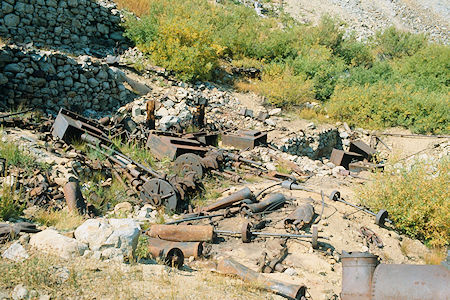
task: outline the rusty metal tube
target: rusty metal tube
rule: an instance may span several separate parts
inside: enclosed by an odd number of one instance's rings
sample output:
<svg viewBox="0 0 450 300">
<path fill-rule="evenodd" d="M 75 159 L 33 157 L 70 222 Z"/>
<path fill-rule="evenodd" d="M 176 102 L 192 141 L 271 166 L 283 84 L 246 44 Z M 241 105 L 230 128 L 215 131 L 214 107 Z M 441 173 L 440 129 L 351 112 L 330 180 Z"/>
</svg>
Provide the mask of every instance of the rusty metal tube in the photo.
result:
<svg viewBox="0 0 450 300">
<path fill-rule="evenodd" d="M 149 246 L 149 250 L 152 255 L 159 253 L 159 251 L 166 249 L 167 250 L 173 248 L 177 248 L 182 251 L 185 258 L 188 258 L 192 256 L 195 258 L 201 257 L 203 250 L 203 242 L 175 242 L 163 240 L 156 238 L 148 238 Z"/>
<path fill-rule="evenodd" d="M 311 223 L 315 213 L 314 208 L 310 203 L 305 203 L 298 207 L 297 209 L 287 216 L 284 220 L 285 225 L 293 224 L 294 226 L 300 224 L 302 225 Z"/>
<path fill-rule="evenodd" d="M 63 188 L 64 197 L 65 197 L 67 205 L 69 212 L 73 212 L 84 213 L 86 209 L 86 204 L 81 192 L 78 180 L 72 180 L 65 184 Z"/>
<path fill-rule="evenodd" d="M 265 200 L 257 203 L 249 204 L 245 204 L 242 206 L 242 210 L 245 211 L 250 211 L 253 213 L 257 213 L 266 210 L 267 208 L 274 209 L 282 205 L 286 200 L 285 196 L 283 194 L 279 193 L 276 193 L 269 195 Z"/>
<path fill-rule="evenodd" d="M 246 187 L 241 190 L 234 193 L 208 206 L 203 208 L 202 211 L 208 212 L 217 210 L 228 207 L 239 201 L 246 199 L 255 199 L 254 195 L 248 187 Z"/>
<path fill-rule="evenodd" d="M 281 282 L 275 280 L 271 280 L 239 263 L 230 258 L 224 258 L 218 261 L 217 270 L 220 273 L 230 275 L 234 275 L 239 277 L 243 280 L 247 282 L 254 282 L 256 281 L 262 284 L 266 289 L 271 291 L 282 296 L 292 299 L 300 299 L 305 296 L 306 291 L 306 287 L 303 285 L 297 285 L 289 284 Z"/>
<path fill-rule="evenodd" d="M 423 300 L 446 299 L 450 298 L 450 272 L 446 267 L 439 265 L 429 265 L 385 264 L 381 264 L 374 270 L 372 281 L 372 300 L 390 299 L 403 300 Z"/>
<path fill-rule="evenodd" d="M 371 300 L 371 285 L 373 273 L 378 263 L 378 257 L 366 252 L 343 252 L 341 257 L 342 263 L 342 289 L 341 296 L 342 300 Z"/>
<path fill-rule="evenodd" d="M 151 254 L 155 259 L 159 258 L 165 264 L 169 266 L 180 268 L 183 266 L 184 262 L 184 255 L 181 249 L 174 247 L 166 246 L 168 247 L 160 247 L 149 244 L 148 249 Z"/>
<path fill-rule="evenodd" d="M 179 242 L 194 242 L 211 241 L 214 237 L 213 226 L 205 225 L 171 225 L 155 224 L 157 225 L 152 225 L 149 231 L 147 231 L 147 235 L 154 238 L 159 238 L 165 240 Z"/>
</svg>

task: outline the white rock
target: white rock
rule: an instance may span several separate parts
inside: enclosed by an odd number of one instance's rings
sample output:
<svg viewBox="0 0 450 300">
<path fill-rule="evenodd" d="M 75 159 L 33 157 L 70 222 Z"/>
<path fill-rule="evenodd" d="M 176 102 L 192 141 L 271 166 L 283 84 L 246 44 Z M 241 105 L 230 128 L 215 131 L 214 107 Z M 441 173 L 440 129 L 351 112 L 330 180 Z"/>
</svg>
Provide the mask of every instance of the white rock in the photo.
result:
<svg viewBox="0 0 450 300">
<path fill-rule="evenodd" d="M 132 212 L 132 205 L 128 202 L 125 201 L 125 202 L 118 203 L 114 208 L 114 212 L 117 214 L 125 214 L 125 215 Z"/>
<path fill-rule="evenodd" d="M 279 115 L 281 112 L 281 108 L 275 108 L 271 110 L 267 113 L 270 115 L 271 116 Z"/>
<path fill-rule="evenodd" d="M 52 254 L 57 255 L 65 259 L 68 259 L 84 255 L 84 251 L 88 249 L 87 245 L 75 239 L 70 238 L 60 234 L 55 230 L 51 229 L 47 229 L 33 235 L 30 240 L 30 245 L 38 250 Z"/>
<path fill-rule="evenodd" d="M 340 137 L 343 139 L 347 139 L 349 136 L 349 134 L 345 131 L 344 131 L 340 133 Z"/>
<path fill-rule="evenodd" d="M 113 232 L 113 228 L 106 220 L 102 219 L 88 219 L 81 225 L 76 229 L 74 235 L 77 240 L 88 245 L 91 251 L 98 251 L 106 242 Z"/>
<path fill-rule="evenodd" d="M 137 246 L 139 236 L 140 232 L 140 228 L 138 224 L 132 219 L 110 219 L 109 223 L 113 228 L 113 232 L 106 242 L 106 244 L 110 245 L 114 245 L 115 248 L 119 248 L 122 252 L 124 256 L 132 256 Z"/>
<path fill-rule="evenodd" d="M 175 125 L 179 123 L 180 121 L 181 120 L 177 117 L 173 116 L 164 116 L 166 117 L 162 117 L 159 123 L 160 127 L 162 130 L 166 130 Z"/>
<path fill-rule="evenodd" d="M 29 258 L 29 255 L 25 249 L 19 242 L 14 242 L 2 255 L 2 257 L 16 262 L 20 262 L 24 260 Z"/>
<path fill-rule="evenodd" d="M 286 274 L 292 276 L 296 276 L 298 274 L 294 268 L 288 268 L 283 272 Z"/>
<path fill-rule="evenodd" d="M 276 123 L 273 119 L 269 118 L 270 119 L 266 119 L 264 122 L 266 125 L 271 126 L 276 126 Z"/>
<path fill-rule="evenodd" d="M 27 299 L 28 297 L 29 292 L 28 291 L 22 284 L 18 284 L 14 289 L 12 293 L 12 298 L 15 300 Z"/>
<path fill-rule="evenodd" d="M 332 169 L 332 173 L 335 177 L 336 176 L 340 175 L 341 171 L 345 171 L 346 169 L 342 166 L 338 166 Z"/>
<path fill-rule="evenodd" d="M 164 117 L 168 115 L 169 113 L 168 109 L 164 107 L 162 107 L 154 114 L 157 116 Z"/>
<path fill-rule="evenodd" d="M 269 171 L 275 171 L 277 170 L 276 166 L 272 163 L 268 162 L 270 163 L 266 163 L 265 166 Z"/>
<path fill-rule="evenodd" d="M 309 123 L 305 126 L 309 129 L 315 129 L 316 127 L 316 126 L 312 121 L 311 123 Z"/>
<path fill-rule="evenodd" d="M 132 112 L 132 116 L 133 118 L 139 116 L 143 115 L 142 114 L 142 110 L 140 106 L 136 105 L 134 107 L 133 105 Z"/>
</svg>

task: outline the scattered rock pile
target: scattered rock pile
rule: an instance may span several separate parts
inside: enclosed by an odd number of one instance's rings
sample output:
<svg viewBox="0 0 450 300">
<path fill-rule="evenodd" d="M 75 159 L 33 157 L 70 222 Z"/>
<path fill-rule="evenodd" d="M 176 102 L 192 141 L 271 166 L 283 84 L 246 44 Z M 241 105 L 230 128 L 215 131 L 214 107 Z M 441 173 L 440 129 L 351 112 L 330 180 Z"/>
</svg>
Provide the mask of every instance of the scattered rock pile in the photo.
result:
<svg viewBox="0 0 450 300">
<path fill-rule="evenodd" d="M 92 62 L 88 56 L 81 56 L 75 59 L 60 53 L 38 50 L 28 50 L 15 47 L 6 46 L 0 49 L 0 95 L 5 104 L 12 106 L 22 105 L 38 107 L 42 106 L 48 109 L 57 110 L 61 107 L 66 107 L 75 111 L 82 111 L 86 109 L 92 109 L 100 111 L 111 110 L 126 102 L 132 97 L 132 93 L 123 85 L 114 69 L 105 64 Z"/>
<path fill-rule="evenodd" d="M 121 17 L 114 3 L 108 1 L 78 0 L 57 1 L 53 0 L 7 0 L 2 2 L 0 9 L 0 36 L 18 43 L 32 44 L 38 48 L 46 47 L 70 50 L 89 50 L 85 48 L 100 49 L 106 47 L 114 47 L 125 40 L 122 35 L 123 30 L 120 26 Z"/>
</svg>

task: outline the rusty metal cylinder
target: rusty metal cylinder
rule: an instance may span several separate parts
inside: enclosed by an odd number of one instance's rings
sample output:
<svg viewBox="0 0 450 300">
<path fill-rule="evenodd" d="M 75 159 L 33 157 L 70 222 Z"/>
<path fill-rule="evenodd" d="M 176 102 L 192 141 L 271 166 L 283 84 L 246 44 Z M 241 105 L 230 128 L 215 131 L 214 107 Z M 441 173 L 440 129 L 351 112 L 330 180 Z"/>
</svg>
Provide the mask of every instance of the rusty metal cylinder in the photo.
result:
<svg viewBox="0 0 450 300">
<path fill-rule="evenodd" d="M 72 179 L 70 179 L 68 183 L 67 182 L 63 188 L 63 191 L 66 201 L 69 212 L 73 212 L 84 213 L 86 209 L 86 204 L 81 192 L 78 180 Z"/>
<path fill-rule="evenodd" d="M 341 296 L 342 300 L 371 300 L 371 285 L 373 273 L 378 263 L 378 257 L 366 252 L 347 252 L 343 251 L 341 258 L 342 262 L 342 289 Z"/>
<path fill-rule="evenodd" d="M 286 200 L 285 196 L 283 194 L 279 193 L 276 193 L 269 195 L 265 200 L 257 203 L 249 204 L 244 204 L 242 207 L 243 210 L 251 211 L 252 213 L 256 213 L 261 212 L 267 209 L 273 209 L 277 208 L 283 204 Z"/>
<path fill-rule="evenodd" d="M 163 239 L 164 240 L 179 242 L 196 242 L 209 241 L 213 240 L 214 236 L 213 226 L 205 225 L 168 225 L 158 224 L 156 225 L 152 225 L 150 229 L 147 233 L 150 237 Z"/>
<path fill-rule="evenodd" d="M 203 208 L 202 211 L 207 211 L 205 212 L 213 211 L 228 207 L 234 204 L 235 203 L 245 199 L 253 199 L 255 198 L 253 194 L 249 188 L 247 187 L 246 187 L 241 190 L 234 193 L 208 206 Z"/>
<path fill-rule="evenodd" d="M 174 247 L 166 246 L 168 247 L 158 247 L 151 244 L 148 247 L 149 251 L 151 254 L 155 259 L 159 259 L 165 264 L 169 266 L 174 267 L 180 268 L 183 266 L 184 262 L 184 255 L 181 249 Z"/>
<path fill-rule="evenodd" d="M 195 258 L 201 257 L 203 250 L 203 242 L 175 242 L 163 240 L 156 238 L 148 238 L 149 245 L 149 249 L 150 253 L 154 256 L 163 250 L 168 250 L 172 248 L 177 248 L 182 251 L 185 258 L 188 258 L 192 256 Z"/>
<path fill-rule="evenodd" d="M 306 287 L 303 285 L 297 285 L 289 284 L 274 280 L 269 279 L 259 273 L 256 272 L 237 262 L 230 258 L 224 258 L 218 261 L 217 270 L 219 273 L 238 276 L 243 280 L 247 282 L 258 282 L 262 284 L 266 289 L 271 291 L 284 297 L 291 299 L 300 299 L 305 296 L 306 292 Z"/>
<path fill-rule="evenodd" d="M 450 299 L 450 271 L 442 265 L 418 265 L 396 264 L 381 264 L 375 269 L 372 280 L 372 300 L 390 299 L 403 300 L 423 300 L 446 299 Z"/>
</svg>

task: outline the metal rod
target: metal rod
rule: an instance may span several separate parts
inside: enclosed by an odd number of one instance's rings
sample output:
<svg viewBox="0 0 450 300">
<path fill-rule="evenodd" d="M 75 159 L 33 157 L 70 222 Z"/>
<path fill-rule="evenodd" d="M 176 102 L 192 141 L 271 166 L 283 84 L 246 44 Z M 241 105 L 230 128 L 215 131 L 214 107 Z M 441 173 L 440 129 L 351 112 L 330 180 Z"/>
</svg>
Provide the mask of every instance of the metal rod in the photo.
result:
<svg viewBox="0 0 450 300">
<path fill-rule="evenodd" d="M 191 221 L 203 219 L 211 218 L 215 217 L 224 216 L 224 214 L 217 214 L 213 215 L 209 215 L 193 217 L 177 220 L 165 223 L 165 225 L 179 224 L 179 223 Z"/>
<path fill-rule="evenodd" d="M 311 238 L 314 236 L 310 235 L 306 235 L 290 234 L 276 233 L 260 232 L 256 232 L 250 231 L 250 235 L 263 236 L 279 237 L 294 238 Z M 243 233 L 239 232 L 232 231 L 226 230 L 214 230 L 214 233 L 218 234 L 231 235 L 240 235 Z M 318 238 L 329 240 L 329 237 L 322 237 L 322 236 Z"/>
</svg>

